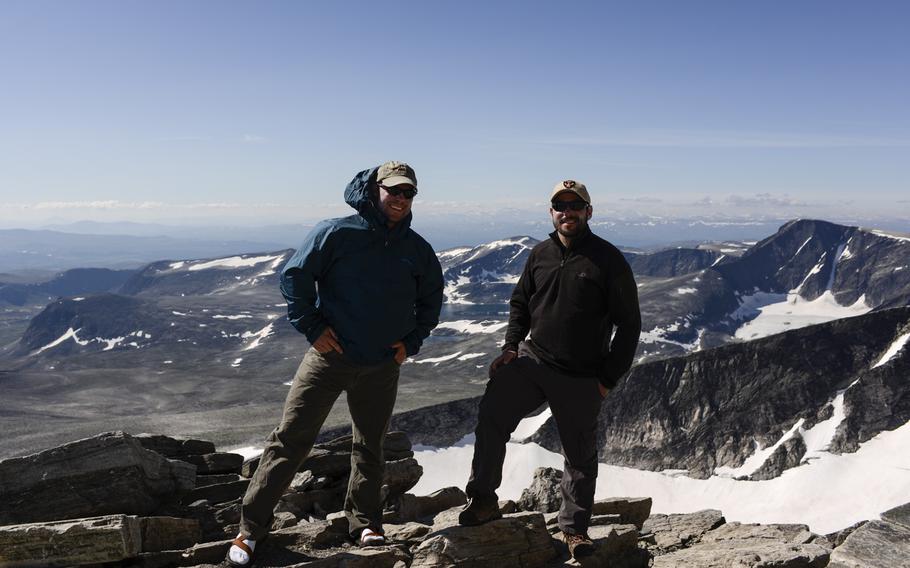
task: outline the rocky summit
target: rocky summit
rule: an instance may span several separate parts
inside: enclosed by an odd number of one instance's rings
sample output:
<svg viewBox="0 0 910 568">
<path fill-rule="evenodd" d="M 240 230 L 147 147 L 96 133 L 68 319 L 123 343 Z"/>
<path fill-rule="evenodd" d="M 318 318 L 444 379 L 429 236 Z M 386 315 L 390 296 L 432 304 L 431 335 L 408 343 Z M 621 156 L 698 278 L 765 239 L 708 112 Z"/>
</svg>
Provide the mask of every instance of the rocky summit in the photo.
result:
<svg viewBox="0 0 910 568">
<path fill-rule="evenodd" d="M 468 566 L 479 568 L 590 566 L 618 568 L 671 567 L 811 567 L 910 566 L 910 504 L 883 513 L 879 518 L 831 535 L 812 534 L 804 525 L 749 525 L 726 522 L 721 511 L 708 510 L 687 514 L 652 514 L 649 497 L 614 498 L 595 502 L 589 535 L 595 544 L 594 553 L 580 563 L 571 559 L 556 524 L 560 471 L 539 469 L 519 502 L 499 502 L 503 518 L 478 527 L 459 527 L 456 516 L 467 500 L 461 489 L 452 486 L 422 497 L 406 493 L 422 475 L 407 434 L 398 430 L 386 436 L 385 525 L 388 545 L 361 549 L 350 542 L 341 510 L 350 460 L 350 436 L 317 444 L 276 507 L 271 535 L 256 548 L 257 567 L 361 567 L 418 568 Z M 208 441 L 109 432 L 27 456 L 0 461 L 0 567 L 88 566 L 161 568 L 171 566 L 221 566 L 238 525 L 240 501 L 258 460 L 219 451 Z"/>
</svg>

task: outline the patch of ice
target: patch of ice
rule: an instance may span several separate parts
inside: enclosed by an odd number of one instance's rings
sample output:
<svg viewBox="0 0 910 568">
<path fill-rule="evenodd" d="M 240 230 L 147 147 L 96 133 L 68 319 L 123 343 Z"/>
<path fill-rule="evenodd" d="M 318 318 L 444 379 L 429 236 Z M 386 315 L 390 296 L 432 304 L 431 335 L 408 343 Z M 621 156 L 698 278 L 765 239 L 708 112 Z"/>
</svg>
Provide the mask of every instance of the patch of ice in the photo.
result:
<svg viewBox="0 0 910 568">
<path fill-rule="evenodd" d="M 453 354 L 432 358 L 428 358 L 420 360 L 416 360 L 410 359 L 409 361 L 416 364 L 422 364 L 431 363 L 436 364 L 458 358 L 461 355 L 460 351 Z"/>
<path fill-rule="evenodd" d="M 79 302 L 84 300 L 86 298 L 82 297 L 75 297 L 70 300 L 74 302 Z"/>
<path fill-rule="evenodd" d="M 463 361 L 485 356 L 487 354 L 485 353 L 468 353 L 458 357 L 458 360 Z"/>
<path fill-rule="evenodd" d="M 676 290 L 676 293 L 681 295 L 688 294 L 693 294 L 697 293 L 697 289 L 696 288 L 688 287 L 681 287 Z"/>
<path fill-rule="evenodd" d="M 809 301 L 794 293 L 787 294 L 785 301 L 767 304 L 757 308 L 760 313 L 754 320 L 748 321 L 738 328 L 734 334 L 738 339 L 749 340 L 764 337 L 790 330 L 844 318 L 858 316 L 869 312 L 873 308 L 866 303 L 865 294 L 849 307 L 838 304 L 830 290 L 813 300 Z M 740 312 L 741 308 L 735 314 Z"/>
<path fill-rule="evenodd" d="M 254 317 L 252 315 L 242 314 L 237 315 L 214 315 L 212 319 L 226 319 L 230 320 L 249 319 Z"/>
<path fill-rule="evenodd" d="M 900 336 L 894 341 L 891 344 L 886 351 L 872 368 L 876 368 L 885 364 L 897 355 L 904 347 L 910 337 L 910 331 Z"/>
<path fill-rule="evenodd" d="M 262 340 L 269 336 L 273 333 L 273 324 L 269 323 L 268 325 L 256 332 L 245 332 L 240 336 L 244 339 L 255 338 L 250 344 L 243 349 L 244 351 L 253 349 L 259 346 Z"/>
<path fill-rule="evenodd" d="M 490 334 L 495 333 L 507 326 L 509 322 L 505 322 L 490 320 L 455 320 L 457 321 L 440 322 L 435 329 L 450 329 L 462 333 L 479 333 Z"/>
<path fill-rule="evenodd" d="M 196 271 L 217 268 L 221 269 L 242 268 L 254 266 L 266 262 L 274 262 L 278 259 L 284 258 L 280 255 L 266 255 L 264 256 L 257 256 L 245 258 L 242 256 L 235 256 L 226 258 L 218 259 L 191 265 L 187 270 Z"/>
<path fill-rule="evenodd" d="M 239 366 L 243 359 L 241 358 L 237 358 L 231 363 L 231 367 L 239 367 Z"/>
</svg>

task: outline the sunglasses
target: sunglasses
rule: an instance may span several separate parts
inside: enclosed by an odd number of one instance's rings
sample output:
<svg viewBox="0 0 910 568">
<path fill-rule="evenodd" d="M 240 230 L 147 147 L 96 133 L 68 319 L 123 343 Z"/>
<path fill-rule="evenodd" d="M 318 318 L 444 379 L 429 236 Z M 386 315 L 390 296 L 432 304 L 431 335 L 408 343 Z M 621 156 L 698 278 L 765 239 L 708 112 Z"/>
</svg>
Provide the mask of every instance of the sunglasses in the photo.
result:
<svg viewBox="0 0 910 568">
<path fill-rule="evenodd" d="M 557 211 L 562 212 L 569 210 L 578 211 L 585 209 L 588 205 L 585 201 L 579 200 L 574 201 L 555 201 L 551 203 L 552 208 Z"/>
<path fill-rule="evenodd" d="M 384 190 L 391 195 L 397 197 L 403 195 L 407 199 L 412 199 L 417 193 L 417 189 L 409 187 L 404 188 L 400 188 L 396 186 L 389 187 L 381 184 L 377 184 Z"/>
</svg>

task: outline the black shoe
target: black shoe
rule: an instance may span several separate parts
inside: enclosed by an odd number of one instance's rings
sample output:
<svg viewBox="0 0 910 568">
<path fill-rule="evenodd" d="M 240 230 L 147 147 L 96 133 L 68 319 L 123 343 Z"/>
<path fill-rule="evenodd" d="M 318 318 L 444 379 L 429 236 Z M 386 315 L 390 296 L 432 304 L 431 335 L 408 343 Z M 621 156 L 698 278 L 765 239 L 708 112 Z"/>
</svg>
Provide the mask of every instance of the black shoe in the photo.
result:
<svg viewBox="0 0 910 568">
<path fill-rule="evenodd" d="M 594 544 L 586 534 L 573 534 L 563 533 L 563 541 L 568 545 L 569 552 L 573 559 L 578 560 L 591 556 L 594 551 Z"/>
<path fill-rule="evenodd" d="M 477 526 L 503 517 L 496 502 L 482 502 L 476 499 L 470 499 L 468 503 L 459 515 L 458 521 L 461 526 Z"/>
</svg>

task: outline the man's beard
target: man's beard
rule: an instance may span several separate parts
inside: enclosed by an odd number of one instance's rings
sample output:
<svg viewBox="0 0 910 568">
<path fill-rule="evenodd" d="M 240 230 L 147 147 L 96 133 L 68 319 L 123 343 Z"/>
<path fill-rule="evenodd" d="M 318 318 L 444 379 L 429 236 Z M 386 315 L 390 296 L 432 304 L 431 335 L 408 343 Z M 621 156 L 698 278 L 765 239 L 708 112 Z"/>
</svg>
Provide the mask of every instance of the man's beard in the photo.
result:
<svg viewBox="0 0 910 568">
<path fill-rule="evenodd" d="M 558 233 L 566 237 L 571 238 L 581 235 L 587 226 L 587 221 L 582 217 L 574 218 L 575 224 L 574 228 L 569 229 L 563 226 L 561 222 L 553 220 L 554 227 Z"/>
</svg>

